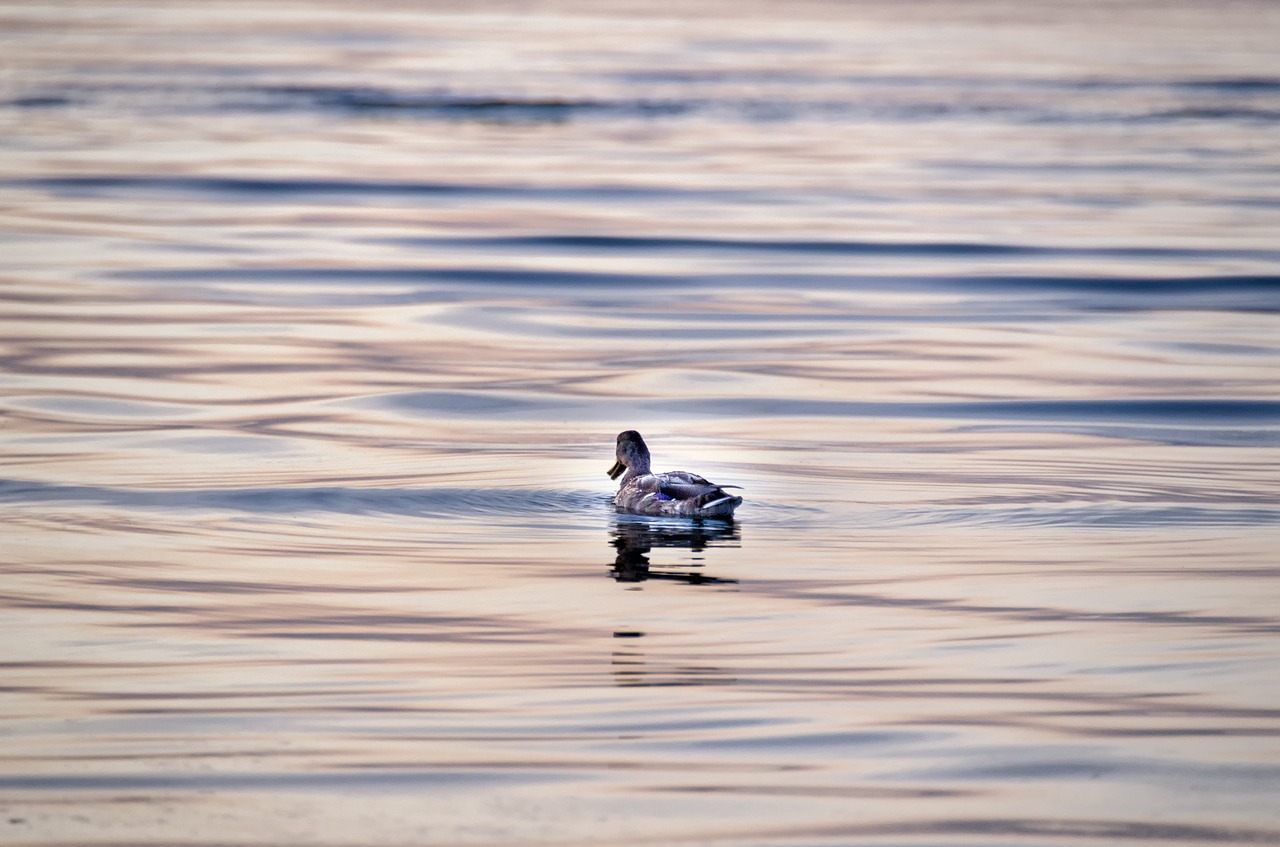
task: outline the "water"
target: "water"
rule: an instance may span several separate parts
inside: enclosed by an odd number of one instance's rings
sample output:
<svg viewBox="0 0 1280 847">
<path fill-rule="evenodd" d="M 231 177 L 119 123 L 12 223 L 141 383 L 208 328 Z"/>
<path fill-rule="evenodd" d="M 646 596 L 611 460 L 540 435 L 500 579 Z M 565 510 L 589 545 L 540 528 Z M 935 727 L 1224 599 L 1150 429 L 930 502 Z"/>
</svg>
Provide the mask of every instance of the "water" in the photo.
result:
<svg viewBox="0 0 1280 847">
<path fill-rule="evenodd" d="M 831 845 L 1280 843 L 1278 352 L 1280 345 L 1280 63 L 1272 4 L 739 3 L 343 4 L 301 0 L 275 4 L 8 4 L 0 13 L 0 187 L 4 420 L 0 841 L 13 845 L 496 844 Z M 606 476 L 617 431 L 643 431 L 660 469 L 686 468 L 745 489 L 735 525 L 615 516 Z"/>
</svg>

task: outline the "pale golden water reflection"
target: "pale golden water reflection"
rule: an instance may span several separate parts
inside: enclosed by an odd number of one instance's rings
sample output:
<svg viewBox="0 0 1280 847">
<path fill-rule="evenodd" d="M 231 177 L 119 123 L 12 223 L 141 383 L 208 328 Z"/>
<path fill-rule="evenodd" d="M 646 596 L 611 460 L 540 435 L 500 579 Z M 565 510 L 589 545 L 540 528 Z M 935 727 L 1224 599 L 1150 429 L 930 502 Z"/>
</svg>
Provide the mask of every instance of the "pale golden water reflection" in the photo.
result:
<svg viewBox="0 0 1280 847">
<path fill-rule="evenodd" d="M 0 843 L 19 845 L 694 845 L 1280 843 L 1279 371 L 1280 81 L 1268 4 L 1005 4 L 905 7 L 898 3 L 692 4 L 410 7 L 301 0 L 259 10 L 220 2 L 160 7 L 9 4 L 0 14 L 0 222 L 0 404 L 5 467 L 0 483 Z M 642 430 L 660 468 L 687 468 L 745 489 L 737 522 L 690 523 L 615 515 L 605 472 L 620 429 Z"/>
</svg>

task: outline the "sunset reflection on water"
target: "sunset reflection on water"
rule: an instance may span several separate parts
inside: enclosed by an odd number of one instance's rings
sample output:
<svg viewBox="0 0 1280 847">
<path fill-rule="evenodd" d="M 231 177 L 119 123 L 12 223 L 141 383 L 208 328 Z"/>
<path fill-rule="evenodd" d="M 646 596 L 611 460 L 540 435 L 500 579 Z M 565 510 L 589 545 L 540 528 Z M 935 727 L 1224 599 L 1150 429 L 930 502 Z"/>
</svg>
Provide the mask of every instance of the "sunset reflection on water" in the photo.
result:
<svg viewBox="0 0 1280 847">
<path fill-rule="evenodd" d="M 303 0 L 274 7 L 11 5 L 1 13 L 0 162 L 0 407 L 3 411 L 0 841 L 17 845 L 250 844 L 1036 844 L 1280 842 L 1277 752 L 1277 321 L 1280 74 L 1265 6 L 972 4 L 908 8 L 884 3 L 694 4 L 410 7 Z M 662 521 L 615 514 L 607 471 L 619 430 L 642 430 L 659 469 L 687 469 L 744 489 L 737 522 Z"/>
</svg>

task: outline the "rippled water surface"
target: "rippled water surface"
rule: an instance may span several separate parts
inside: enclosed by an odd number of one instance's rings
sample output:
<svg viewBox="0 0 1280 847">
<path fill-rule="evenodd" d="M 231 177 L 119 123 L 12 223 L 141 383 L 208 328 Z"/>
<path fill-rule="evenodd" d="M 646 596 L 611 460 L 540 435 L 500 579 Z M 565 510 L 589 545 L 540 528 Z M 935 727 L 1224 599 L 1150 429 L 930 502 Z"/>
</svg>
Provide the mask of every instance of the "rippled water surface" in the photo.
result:
<svg viewBox="0 0 1280 847">
<path fill-rule="evenodd" d="M 595 3 L 214 3 L 8 3 L 0 11 L 0 402 L 4 466 L 0 486 L 0 842 L 17 845 L 1043 845 L 1280 843 L 1280 392 L 1280 18 L 1273 3 Z M 606 475 L 617 431 L 643 431 L 661 469 L 687 468 L 744 488 L 736 524 L 616 516 Z"/>
</svg>

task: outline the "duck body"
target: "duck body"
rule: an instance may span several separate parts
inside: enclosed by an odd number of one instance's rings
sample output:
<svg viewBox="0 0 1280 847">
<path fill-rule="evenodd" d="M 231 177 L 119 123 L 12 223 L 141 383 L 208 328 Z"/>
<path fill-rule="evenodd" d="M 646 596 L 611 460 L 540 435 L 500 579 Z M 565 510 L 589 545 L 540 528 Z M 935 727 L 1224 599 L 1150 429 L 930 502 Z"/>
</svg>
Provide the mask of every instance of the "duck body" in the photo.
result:
<svg viewBox="0 0 1280 847">
<path fill-rule="evenodd" d="M 620 480 L 620 487 L 613 500 L 619 511 L 652 516 L 700 518 L 732 518 L 734 511 L 743 501 L 741 497 L 725 492 L 726 487 L 712 483 L 699 475 L 685 471 L 655 473 L 650 470 L 650 456 L 647 446 L 637 431 L 625 431 L 617 437 L 617 460 L 608 473 L 611 478 Z"/>
</svg>

